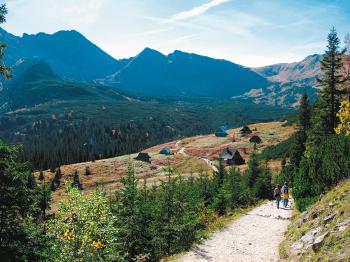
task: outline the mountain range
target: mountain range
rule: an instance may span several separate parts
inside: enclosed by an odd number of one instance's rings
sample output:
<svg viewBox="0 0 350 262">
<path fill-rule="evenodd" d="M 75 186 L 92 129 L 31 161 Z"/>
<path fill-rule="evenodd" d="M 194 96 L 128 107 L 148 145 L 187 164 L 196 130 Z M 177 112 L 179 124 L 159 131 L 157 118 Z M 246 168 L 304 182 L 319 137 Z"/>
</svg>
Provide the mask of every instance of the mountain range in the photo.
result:
<svg viewBox="0 0 350 262">
<path fill-rule="evenodd" d="M 8 44 L 5 55 L 5 64 L 13 66 L 14 79 L 5 84 L 0 94 L 3 101 L 2 108 L 8 99 L 11 109 L 31 106 L 55 99 L 70 99 L 87 96 L 108 97 L 115 98 L 115 92 L 120 100 L 120 92 L 161 96 L 198 96 L 213 97 L 223 99 L 235 99 L 288 107 L 296 105 L 305 88 L 311 96 L 315 97 L 317 92 L 314 82 L 315 78 L 319 73 L 319 65 L 320 55 L 312 55 L 299 62 L 287 64 L 280 64 L 257 68 L 248 68 L 223 59 L 217 59 L 176 50 L 172 54 L 165 55 L 155 50 L 147 48 L 134 57 L 126 59 L 115 59 L 90 41 L 77 31 L 59 31 L 53 34 L 38 33 L 33 35 L 25 34 L 21 37 L 13 35 L 0 28 L 0 42 Z"/>
</svg>

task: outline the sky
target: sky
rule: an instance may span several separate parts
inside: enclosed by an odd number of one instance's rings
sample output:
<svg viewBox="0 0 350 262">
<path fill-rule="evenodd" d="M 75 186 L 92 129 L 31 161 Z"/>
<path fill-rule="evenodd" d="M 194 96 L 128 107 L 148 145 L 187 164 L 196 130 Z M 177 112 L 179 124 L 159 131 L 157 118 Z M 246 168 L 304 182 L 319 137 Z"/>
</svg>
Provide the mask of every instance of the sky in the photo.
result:
<svg viewBox="0 0 350 262">
<path fill-rule="evenodd" d="M 39 32 L 52 33 L 61 30 L 68 30 L 75 29 L 112 56 L 118 59 L 134 56 L 147 47 L 155 49 L 165 54 L 180 50 L 227 60 L 246 66 L 253 67 L 285 62 L 300 61 L 308 55 L 316 53 L 322 53 L 325 48 L 327 35 L 332 25 L 336 28 L 341 39 L 350 31 L 350 0 L 211 0 L 7 0 L 8 13 L 7 21 L 2 27 L 12 34 L 20 36 L 24 33 L 34 34 Z"/>
</svg>

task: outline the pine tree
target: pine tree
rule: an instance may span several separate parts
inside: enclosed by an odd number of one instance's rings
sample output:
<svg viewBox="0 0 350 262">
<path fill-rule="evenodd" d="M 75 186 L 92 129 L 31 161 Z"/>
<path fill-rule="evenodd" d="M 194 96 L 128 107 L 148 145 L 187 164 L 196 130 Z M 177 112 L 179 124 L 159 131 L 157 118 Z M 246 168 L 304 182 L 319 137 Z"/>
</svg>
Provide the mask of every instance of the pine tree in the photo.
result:
<svg viewBox="0 0 350 262">
<path fill-rule="evenodd" d="M 295 135 L 296 137 L 293 144 L 290 155 L 290 163 L 292 166 L 292 168 L 298 167 L 305 150 L 305 145 L 307 138 L 307 134 L 310 128 L 311 123 L 310 122 L 311 113 L 307 93 L 305 92 L 302 97 L 301 100 L 300 108 L 298 116 L 298 129 Z"/>
<path fill-rule="evenodd" d="M 62 175 L 62 173 L 60 167 L 58 167 L 55 172 L 55 175 L 52 181 L 51 182 L 51 190 L 54 191 L 60 186 L 60 182 Z"/>
<path fill-rule="evenodd" d="M 42 170 L 40 170 L 39 177 L 37 178 L 41 181 L 44 181 L 44 171 Z"/>
<path fill-rule="evenodd" d="M 29 250 L 26 243 L 28 242 L 27 235 L 25 228 L 25 220 L 34 214 L 36 199 L 35 189 L 27 182 L 31 181 L 32 174 L 28 171 L 26 166 L 17 162 L 17 160 L 20 148 L 16 146 L 7 146 L 0 141 L 0 215 L 0 256 L 3 261 L 27 261 L 24 256 Z"/>
<path fill-rule="evenodd" d="M 320 98 L 323 102 L 327 113 L 322 121 L 325 121 L 324 126 L 326 129 L 324 130 L 325 134 L 334 134 L 334 130 L 336 126 L 337 122 L 336 114 L 338 110 L 339 106 L 339 101 L 341 93 L 339 87 L 344 81 L 343 77 L 340 71 L 343 67 L 342 56 L 345 51 L 340 51 L 340 41 L 337 35 L 335 28 L 332 28 L 328 36 L 328 42 L 327 49 L 325 53 L 321 62 L 321 67 L 322 77 L 318 80 L 320 87 L 322 87 Z"/>
<path fill-rule="evenodd" d="M 81 190 L 83 189 L 81 182 L 80 184 L 79 174 L 77 170 L 75 170 L 73 174 L 73 178 L 72 187 L 75 187 Z"/>
<path fill-rule="evenodd" d="M 256 151 L 253 151 L 248 162 L 248 169 L 245 171 L 244 176 L 248 187 L 251 188 L 252 188 L 255 183 L 257 178 L 259 175 L 261 171 L 259 167 L 259 163 Z"/>
<path fill-rule="evenodd" d="M 46 218 L 46 209 L 47 211 L 50 207 L 51 195 L 51 190 L 49 186 L 45 183 L 44 183 L 38 188 L 39 198 L 39 202 L 38 204 L 41 211 L 43 220 L 47 219 Z"/>
<path fill-rule="evenodd" d="M 141 209 L 140 194 L 137 185 L 138 181 L 135 177 L 135 173 L 133 168 L 131 164 L 129 164 L 126 176 L 121 179 L 123 186 L 124 187 L 117 192 L 117 205 L 115 210 L 118 218 L 118 223 L 117 228 L 119 229 L 118 238 L 123 244 L 122 249 L 123 255 L 127 261 L 131 261 L 136 260 L 136 257 L 141 254 L 144 254 L 144 246 L 143 248 L 144 241 L 143 234 L 146 232 L 142 232 L 145 225 L 141 225 L 143 219 L 145 218 L 146 214 L 141 215 L 140 210 Z"/>
</svg>

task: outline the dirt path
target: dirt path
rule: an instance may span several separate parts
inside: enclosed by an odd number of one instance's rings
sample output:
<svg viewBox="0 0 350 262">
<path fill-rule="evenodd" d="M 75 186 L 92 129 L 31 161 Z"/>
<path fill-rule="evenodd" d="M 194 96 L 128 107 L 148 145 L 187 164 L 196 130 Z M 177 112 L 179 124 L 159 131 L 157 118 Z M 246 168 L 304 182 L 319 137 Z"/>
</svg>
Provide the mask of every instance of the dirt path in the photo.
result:
<svg viewBox="0 0 350 262">
<path fill-rule="evenodd" d="M 218 169 L 211 160 L 204 158 L 199 158 L 201 159 L 205 162 L 211 167 L 214 172 L 218 172 Z"/>
<path fill-rule="evenodd" d="M 272 201 L 257 208 L 248 213 L 221 231 L 216 233 L 202 244 L 194 248 L 179 260 L 180 262 L 195 261 L 232 261 L 236 262 L 243 261 L 279 261 L 278 250 L 279 243 L 283 240 L 283 234 L 287 228 L 291 214 L 291 209 L 287 207 L 287 209 L 277 209 Z"/>
</svg>

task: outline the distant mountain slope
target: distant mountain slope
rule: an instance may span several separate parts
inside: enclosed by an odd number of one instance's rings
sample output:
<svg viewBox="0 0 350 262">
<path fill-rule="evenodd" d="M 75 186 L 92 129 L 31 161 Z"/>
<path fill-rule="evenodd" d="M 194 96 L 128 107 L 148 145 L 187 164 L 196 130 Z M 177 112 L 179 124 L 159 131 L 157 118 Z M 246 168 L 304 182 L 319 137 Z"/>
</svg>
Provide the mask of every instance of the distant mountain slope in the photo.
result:
<svg viewBox="0 0 350 262">
<path fill-rule="evenodd" d="M 70 81 L 60 78 L 45 61 L 39 59 L 39 61 L 30 66 L 20 75 L 3 88 L 0 92 L 2 111 L 14 110 L 20 108 L 27 108 L 51 101 L 56 100 L 74 100 L 89 99 L 94 100 L 98 99 L 115 100 L 126 100 L 126 96 L 119 93 L 117 89 L 95 84 L 89 84 Z"/>
<path fill-rule="evenodd" d="M 254 70 L 261 75 L 267 78 L 272 82 L 278 82 L 283 83 L 302 80 L 313 79 L 320 74 L 320 61 L 323 56 L 316 54 L 305 57 L 307 58 L 299 62 L 278 64 L 256 68 Z"/>
<path fill-rule="evenodd" d="M 8 44 L 5 57 L 6 62 L 11 65 L 19 64 L 25 60 L 38 59 L 43 59 L 61 76 L 77 80 L 88 81 L 111 74 L 121 67 L 125 65 L 125 60 L 116 60 L 91 42 L 78 32 L 73 30 L 69 31 L 59 31 L 53 34 L 38 33 L 33 35 L 25 34 L 21 37 L 15 36 L 0 28 L 0 42 Z"/>
<path fill-rule="evenodd" d="M 256 103 L 262 103 L 287 107 L 291 106 L 294 107 L 299 105 L 299 100 L 305 89 L 312 101 L 317 97 L 318 89 L 316 81 L 316 77 L 320 74 L 320 61 L 323 56 L 315 54 L 307 57 L 303 60 L 299 62 L 279 64 L 272 65 L 263 67 L 255 68 L 253 70 L 270 81 L 271 81 L 271 85 L 266 89 L 253 89 L 243 95 L 235 97 L 235 99 L 240 99 L 252 101 Z"/>
<path fill-rule="evenodd" d="M 267 80 L 250 69 L 244 67 L 225 60 L 221 60 L 184 52 L 176 51 L 166 56 L 155 50 L 146 48 L 138 55 L 130 60 L 126 66 L 109 77 L 103 80 L 103 83 L 108 83 L 130 92 L 163 95 L 193 95 L 217 97 L 226 98 L 246 92 L 253 88 L 265 88 L 270 84 Z"/>
</svg>

